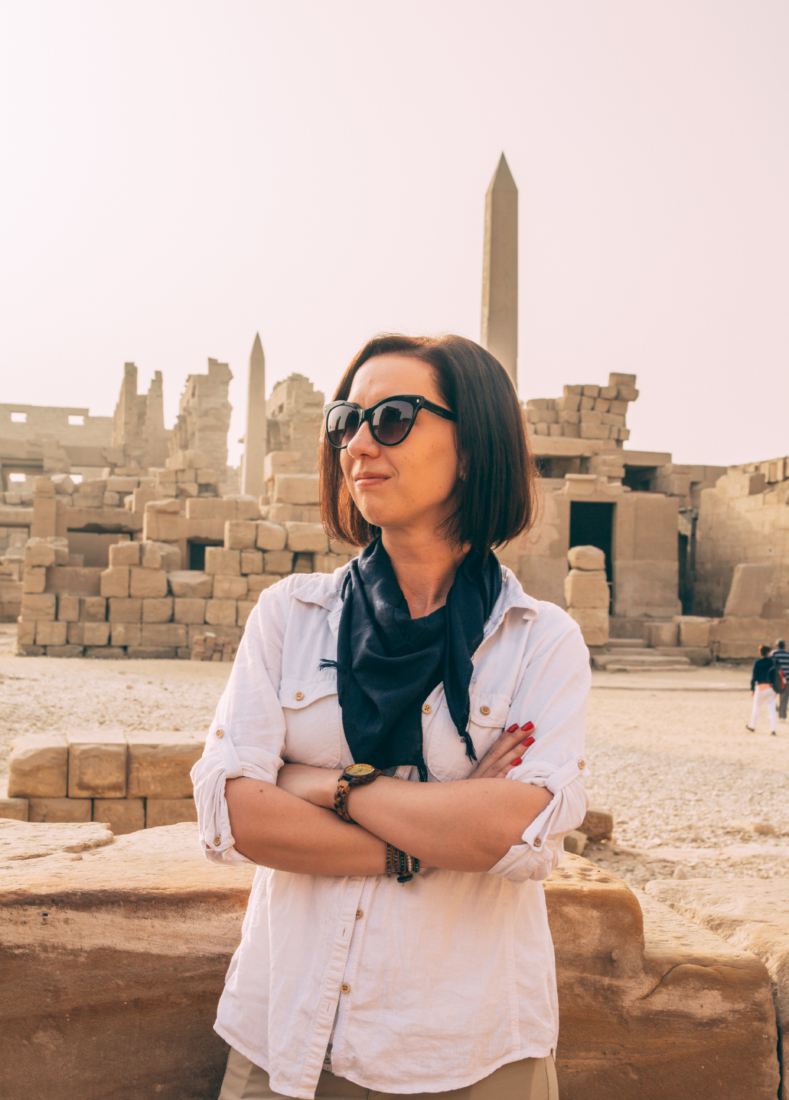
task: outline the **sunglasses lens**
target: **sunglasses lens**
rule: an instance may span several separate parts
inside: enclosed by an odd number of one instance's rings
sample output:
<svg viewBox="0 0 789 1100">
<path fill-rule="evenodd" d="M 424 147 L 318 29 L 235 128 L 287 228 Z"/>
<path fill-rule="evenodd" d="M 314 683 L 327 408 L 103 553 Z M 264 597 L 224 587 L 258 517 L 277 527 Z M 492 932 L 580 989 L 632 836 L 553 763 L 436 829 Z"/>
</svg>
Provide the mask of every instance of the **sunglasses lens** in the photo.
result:
<svg viewBox="0 0 789 1100">
<path fill-rule="evenodd" d="M 327 435 L 332 445 L 337 448 L 342 448 L 348 445 L 358 429 L 360 421 L 359 411 L 351 405 L 341 405 L 331 409 L 327 416 L 326 423 Z"/>
<path fill-rule="evenodd" d="M 415 414 L 415 409 L 411 403 L 400 400 L 393 400 L 380 405 L 373 414 L 373 430 L 376 440 L 385 445 L 395 445 L 404 439 L 412 425 Z"/>
</svg>

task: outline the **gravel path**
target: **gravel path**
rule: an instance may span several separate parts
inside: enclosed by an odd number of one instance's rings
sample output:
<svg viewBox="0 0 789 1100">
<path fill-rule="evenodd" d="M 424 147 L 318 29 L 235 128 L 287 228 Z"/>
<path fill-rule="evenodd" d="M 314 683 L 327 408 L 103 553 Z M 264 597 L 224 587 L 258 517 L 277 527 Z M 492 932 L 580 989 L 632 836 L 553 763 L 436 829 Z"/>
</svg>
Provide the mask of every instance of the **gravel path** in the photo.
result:
<svg viewBox="0 0 789 1100">
<path fill-rule="evenodd" d="M 611 810 L 615 820 L 615 842 L 587 847 L 586 855 L 638 886 L 656 877 L 789 876 L 789 723 L 779 724 L 779 737 L 769 737 L 764 714 L 755 735 L 744 730 L 749 713 L 748 669 L 718 666 L 679 674 L 595 673 L 588 720 L 589 789 L 593 806 Z M 82 729 L 203 730 L 208 726 L 232 666 L 179 661 L 116 661 L 21 658 L 12 655 L 13 626 L 0 626 L 0 777 L 6 776 L 9 745 L 18 733 Z"/>
</svg>

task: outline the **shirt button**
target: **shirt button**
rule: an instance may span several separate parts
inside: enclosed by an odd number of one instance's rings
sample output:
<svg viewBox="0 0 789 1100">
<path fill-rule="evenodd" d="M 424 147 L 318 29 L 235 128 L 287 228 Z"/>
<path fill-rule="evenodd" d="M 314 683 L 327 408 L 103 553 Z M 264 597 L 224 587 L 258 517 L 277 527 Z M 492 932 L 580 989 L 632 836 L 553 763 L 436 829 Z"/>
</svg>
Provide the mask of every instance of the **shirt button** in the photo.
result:
<svg viewBox="0 0 789 1100">
<path fill-rule="evenodd" d="M 304 698 L 304 693 L 300 691 L 295 692 L 295 700 L 298 701 L 302 701 Z"/>
<path fill-rule="evenodd" d="M 422 705 L 422 711 L 426 714 L 430 714 L 432 709 L 430 704 L 426 703 Z"/>
<path fill-rule="evenodd" d="M 216 736 L 217 738 L 221 738 L 224 736 L 224 732 L 221 728 L 216 731 Z"/>
<path fill-rule="evenodd" d="M 214 839 L 214 844 L 215 846 L 219 846 L 221 842 L 221 837 L 217 835 Z"/>
<path fill-rule="evenodd" d="M 578 761 L 578 766 L 581 771 L 582 770 L 586 767 L 586 761 L 582 759 Z"/>
<path fill-rule="evenodd" d="M 536 848 L 540 848 L 542 844 L 542 840 L 538 837 L 534 839 L 533 846 Z"/>
<path fill-rule="evenodd" d="M 490 708 L 486 705 L 482 705 L 480 708 L 480 712 L 481 714 L 486 716 L 490 714 Z"/>
<path fill-rule="evenodd" d="M 356 920 L 360 920 L 363 916 L 363 912 L 361 909 L 357 909 L 356 914 Z"/>
<path fill-rule="evenodd" d="M 344 982 L 341 986 L 341 991 L 346 994 L 350 993 L 351 988 L 349 984 L 345 983 Z"/>
</svg>

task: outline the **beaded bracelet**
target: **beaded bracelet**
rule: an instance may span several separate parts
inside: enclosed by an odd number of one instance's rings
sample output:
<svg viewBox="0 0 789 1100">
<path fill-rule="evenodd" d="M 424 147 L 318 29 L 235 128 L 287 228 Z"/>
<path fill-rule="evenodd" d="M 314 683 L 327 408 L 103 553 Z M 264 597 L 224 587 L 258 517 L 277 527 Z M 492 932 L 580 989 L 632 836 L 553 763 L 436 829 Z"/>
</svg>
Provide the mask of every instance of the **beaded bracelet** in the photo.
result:
<svg viewBox="0 0 789 1100">
<path fill-rule="evenodd" d="M 414 874 L 419 874 L 419 860 L 387 843 L 386 862 L 386 871 L 387 877 L 391 877 L 393 873 L 398 875 L 397 880 L 401 884 L 411 880 Z"/>
</svg>

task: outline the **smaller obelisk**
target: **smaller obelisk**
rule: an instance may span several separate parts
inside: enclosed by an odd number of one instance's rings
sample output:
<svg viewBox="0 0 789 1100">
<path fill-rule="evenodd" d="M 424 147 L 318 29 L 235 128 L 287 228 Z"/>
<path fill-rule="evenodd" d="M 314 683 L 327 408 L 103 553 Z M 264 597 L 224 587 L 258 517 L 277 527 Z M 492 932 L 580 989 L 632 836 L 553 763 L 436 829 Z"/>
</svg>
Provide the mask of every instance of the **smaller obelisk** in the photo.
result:
<svg viewBox="0 0 789 1100">
<path fill-rule="evenodd" d="M 517 392 L 518 312 L 518 191 L 503 152 L 486 194 L 481 329 L 481 344 L 500 361 L 510 376 Z"/>
<path fill-rule="evenodd" d="M 242 470 L 241 489 L 242 493 L 258 497 L 265 492 L 264 477 L 264 463 L 267 446 L 267 423 L 265 385 L 265 358 L 259 334 L 256 335 L 250 356 L 246 424 Z"/>
</svg>

